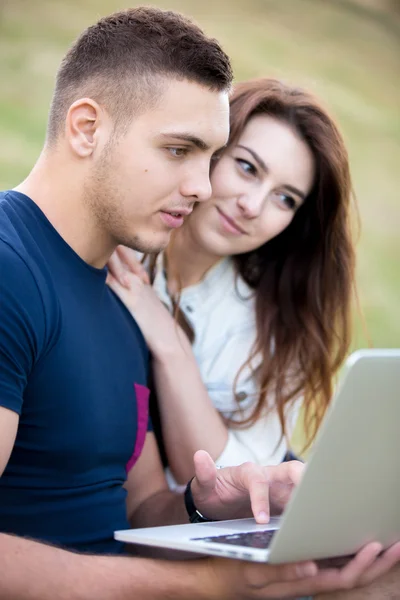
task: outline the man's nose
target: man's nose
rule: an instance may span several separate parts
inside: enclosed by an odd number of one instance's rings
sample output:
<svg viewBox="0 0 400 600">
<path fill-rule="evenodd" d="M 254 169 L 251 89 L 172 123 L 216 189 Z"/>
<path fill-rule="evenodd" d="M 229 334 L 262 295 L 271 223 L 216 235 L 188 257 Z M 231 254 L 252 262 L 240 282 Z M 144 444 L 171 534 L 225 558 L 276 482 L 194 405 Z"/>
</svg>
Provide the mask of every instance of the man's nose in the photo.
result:
<svg viewBox="0 0 400 600">
<path fill-rule="evenodd" d="M 212 190 L 209 173 L 209 168 L 189 173 L 186 179 L 181 186 L 181 192 L 184 197 L 192 197 L 199 202 L 208 200 L 211 196 Z"/>
</svg>

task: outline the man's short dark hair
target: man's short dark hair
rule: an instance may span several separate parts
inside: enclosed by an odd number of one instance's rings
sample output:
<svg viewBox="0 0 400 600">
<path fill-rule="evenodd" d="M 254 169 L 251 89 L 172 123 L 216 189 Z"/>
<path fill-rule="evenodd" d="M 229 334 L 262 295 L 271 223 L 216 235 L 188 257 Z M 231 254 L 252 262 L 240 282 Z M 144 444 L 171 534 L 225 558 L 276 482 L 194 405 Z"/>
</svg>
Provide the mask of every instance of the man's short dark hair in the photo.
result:
<svg viewBox="0 0 400 600">
<path fill-rule="evenodd" d="M 72 103 L 82 97 L 89 97 L 103 105 L 114 118 L 116 125 L 129 123 L 133 115 L 157 99 L 157 84 L 161 77 L 173 77 L 199 83 L 214 91 L 229 90 L 232 80 L 232 71 L 229 59 L 216 40 L 207 37 L 197 25 L 178 13 L 147 7 L 138 7 L 111 14 L 85 30 L 69 50 L 62 61 L 58 73 L 49 117 L 47 137 L 49 143 L 53 142 L 62 130 L 67 112 Z"/>
</svg>

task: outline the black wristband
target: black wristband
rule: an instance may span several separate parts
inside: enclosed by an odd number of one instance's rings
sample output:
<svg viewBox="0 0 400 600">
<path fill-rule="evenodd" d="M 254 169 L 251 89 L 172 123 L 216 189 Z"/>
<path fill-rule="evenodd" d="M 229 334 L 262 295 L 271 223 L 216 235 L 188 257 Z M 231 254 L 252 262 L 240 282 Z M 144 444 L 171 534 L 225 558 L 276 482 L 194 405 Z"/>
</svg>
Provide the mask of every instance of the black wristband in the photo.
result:
<svg viewBox="0 0 400 600">
<path fill-rule="evenodd" d="M 191 488 L 191 482 L 193 481 L 194 477 L 188 482 L 184 494 L 185 505 L 187 512 L 189 516 L 189 522 L 194 523 L 211 522 L 215 520 L 210 519 L 201 514 L 199 510 L 196 507 L 193 498 Z"/>
</svg>

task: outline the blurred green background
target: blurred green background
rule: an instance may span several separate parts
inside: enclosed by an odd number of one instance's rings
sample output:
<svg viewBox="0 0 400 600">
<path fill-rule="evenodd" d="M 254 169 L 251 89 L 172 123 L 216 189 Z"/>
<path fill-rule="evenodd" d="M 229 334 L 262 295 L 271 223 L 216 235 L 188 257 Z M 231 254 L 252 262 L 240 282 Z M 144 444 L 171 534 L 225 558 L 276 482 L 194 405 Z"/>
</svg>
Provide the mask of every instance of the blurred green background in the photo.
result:
<svg viewBox="0 0 400 600">
<path fill-rule="evenodd" d="M 399 177 L 400 165 L 400 0 L 190 0 L 182 2 L 158 0 L 151 3 L 164 8 L 176 9 L 194 17 L 208 32 L 218 38 L 232 58 L 237 80 L 258 76 L 273 75 L 307 86 L 320 96 L 338 119 L 348 144 L 356 193 L 361 213 L 361 234 L 358 245 L 358 278 L 360 298 L 372 344 L 383 347 L 400 346 L 400 245 L 398 232 L 400 225 Z M 135 5 L 114 0 L 0 0 L 0 70 L 2 77 L 0 93 L 0 188 L 13 187 L 28 173 L 43 144 L 47 113 L 57 66 L 68 46 L 80 31 L 103 15 L 118 9 Z M 367 340 L 358 319 L 355 329 L 354 347 L 367 346 Z"/>
</svg>

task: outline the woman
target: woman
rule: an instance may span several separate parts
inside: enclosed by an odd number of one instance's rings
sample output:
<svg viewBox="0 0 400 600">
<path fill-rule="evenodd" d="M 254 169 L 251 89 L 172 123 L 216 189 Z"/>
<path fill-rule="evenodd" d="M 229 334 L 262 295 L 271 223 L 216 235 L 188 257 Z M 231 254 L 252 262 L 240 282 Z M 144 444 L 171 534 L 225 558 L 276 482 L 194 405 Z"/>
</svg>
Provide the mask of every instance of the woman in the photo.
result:
<svg viewBox="0 0 400 600">
<path fill-rule="evenodd" d="M 249 460 L 262 464 L 275 464 L 284 459 L 300 404 L 304 408 L 307 446 L 312 441 L 331 398 L 333 379 L 348 350 L 350 337 L 350 309 L 354 272 L 354 250 L 350 231 L 351 184 L 347 152 L 335 123 L 311 95 L 270 78 L 237 84 L 231 99 L 231 130 L 228 146 L 213 162 L 211 175 L 212 199 L 198 204 L 180 229 L 176 231 L 167 250 L 153 261 L 150 269 L 153 289 L 133 273 L 120 274 L 123 264 L 138 272 L 127 249 L 120 249 L 111 266 L 110 285 L 132 313 L 143 332 L 153 356 L 153 372 L 161 419 L 163 436 L 173 479 L 182 484 L 193 474 L 192 457 L 197 448 L 206 449 L 220 466 L 236 464 Z M 177 160 L 185 160 L 184 148 L 176 148 Z"/>
</svg>

